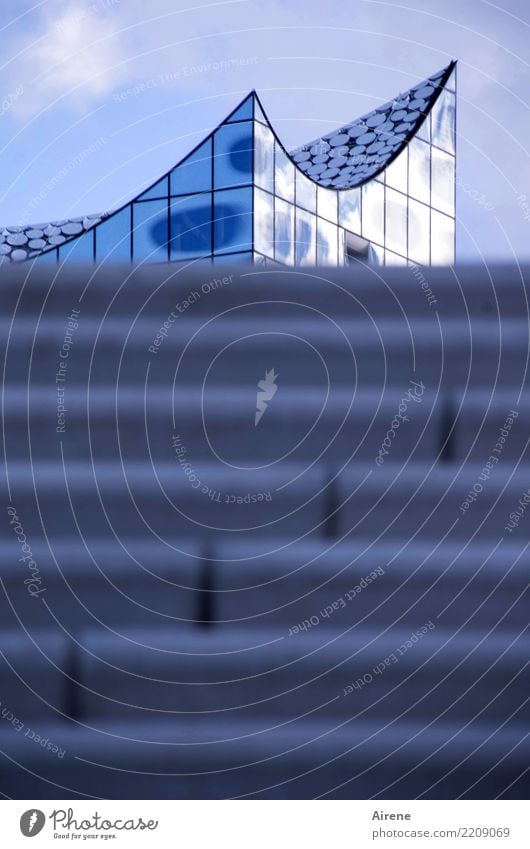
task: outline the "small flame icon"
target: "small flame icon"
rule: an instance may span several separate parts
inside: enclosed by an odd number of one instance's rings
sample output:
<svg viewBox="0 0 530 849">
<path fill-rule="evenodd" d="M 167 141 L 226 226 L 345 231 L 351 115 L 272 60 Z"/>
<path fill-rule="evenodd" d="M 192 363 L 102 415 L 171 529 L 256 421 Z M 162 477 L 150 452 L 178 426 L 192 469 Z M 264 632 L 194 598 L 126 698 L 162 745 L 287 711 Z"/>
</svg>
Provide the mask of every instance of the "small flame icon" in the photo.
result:
<svg viewBox="0 0 530 849">
<path fill-rule="evenodd" d="M 30 809 L 23 813 L 20 819 L 20 827 L 22 834 L 26 837 L 33 837 L 41 832 L 45 824 L 46 818 L 43 812 L 38 809 Z"/>
<path fill-rule="evenodd" d="M 33 829 L 37 821 L 38 817 L 36 811 L 33 811 L 30 817 L 28 830 L 30 833 Z"/>
<path fill-rule="evenodd" d="M 258 381 L 258 388 L 256 405 L 255 426 L 258 425 L 266 410 L 269 403 L 275 395 L 278 388 L 275 382 L 278 376 L 273 369 L 265 371 L 265 379 Z"/>
</svg>

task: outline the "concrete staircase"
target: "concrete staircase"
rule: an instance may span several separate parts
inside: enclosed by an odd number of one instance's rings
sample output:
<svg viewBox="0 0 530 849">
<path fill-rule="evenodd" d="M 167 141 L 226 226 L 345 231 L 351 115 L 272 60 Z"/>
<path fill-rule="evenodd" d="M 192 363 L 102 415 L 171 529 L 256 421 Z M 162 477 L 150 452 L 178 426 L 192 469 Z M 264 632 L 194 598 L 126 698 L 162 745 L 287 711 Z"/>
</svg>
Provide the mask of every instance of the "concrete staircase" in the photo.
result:
<svg viewBox="0 0 530 849">
<path fill-rule="evenodd" d="M 16 269 L 2 274 L 4 519 L 1 524 L 0 665 L 0 792 L 15 798 L 527 798 L 529 757 L 528 580 L 530 510 L 528 270 L 504 267 L 426 270 L 437 304 L 431 307 L 410 269 L 287 270 L 198 265 L 123 269 Z M 277 390 L 255 426 L 258 382 L 273 368 Z"/>
</svg>

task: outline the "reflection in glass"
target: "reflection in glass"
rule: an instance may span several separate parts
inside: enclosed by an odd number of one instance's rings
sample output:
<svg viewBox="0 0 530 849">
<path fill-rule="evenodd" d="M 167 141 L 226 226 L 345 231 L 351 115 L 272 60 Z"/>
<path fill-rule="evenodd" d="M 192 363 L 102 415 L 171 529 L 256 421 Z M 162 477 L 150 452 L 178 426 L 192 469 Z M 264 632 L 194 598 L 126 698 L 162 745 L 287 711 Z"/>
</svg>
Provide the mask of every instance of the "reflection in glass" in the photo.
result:
<svg viewBox="0 0 530 849">
<path fill-rule="evenodd" d="M 251 93 L 245 100 L 235 111 L 234 113 L 227 118 L 227 122 L 233 122 L 253 119 L 253 107 L 254 97 Z"/>
<path fill-rule="evenodd" d="M 421 125 L 417 132 L 417 137 L 426 141 L 429 142 L 431 141 L 431 117 L 429 113 L 424 120 Z"/>
<path fill-rule="evenodd" d="M 173 199 L 170 208 L 170 231 L 171 235 L 170 252 L 170 260 L 178 260 L 199 257 L 210 254 L 212 249 L 212 197 L 211 192 Z"/>
<path fill-rule="evenodd" d="M 375 244 L 371 244 L 369 250 L 369 264 L 374 265 L 380 266 L 384 265 L 385 256 L 385 252 L 383 248 Z"/>
<path fill-rule="evenodd" d="M 214 188 L 226 188 L 250 183 L 252 179 L 252 121 L 243 123 L 222 125 L 214 134 Z"/>
<path fill-rule="evenodd" d="M 258 186 L 271 192 L 274 192 L 274 138 L 272 132 L 266 127 L 259 123 L 254 122 L 254 181 Z"/>
<path fill-rule="evenodd" d="M 168 194 L 168 187 L 169 185 L 168 176 L 165 176 L 144 193 L 140 195 L 137 199 L 142 200 L 162 198 L 167 198 Z"/>
<path fill-rule="evenodd" d="M 96 262 L 100 263 L 105 261 L 116 262 L 130 262 L 131 258 L 131 207 L 129 205 L 95 227 L 96 249 Z"/>
<path fill-rule="evenodd" d="M 337 217 L 338 211 L 337 207 L 338 199 L 338 192 L 332 189 L 331 190 L 321 186 L 317 186 L 317 213 L 319 217 L 325 218 L 333 223 L 337 223 Z"/>
<path fill-rule="evenodd" d="M 94 260 L 94 231 L 92 230 L 59 247 L 59 264 L 66 262 L 73 263 L 84 263 L 91 264 Z"/>
<path fill-rule="evenodd" d="M 434 207 L 450 215 L 454 215 L 455 170 L 455 158 L 435 148 L 432 148 L 432 195 L 431 202 Z"/>
<path fill-rule="evenodd" d="M 274 200 L 273 196 L 255 187 L 254 194 L 254 249 L 270 257 L 274 257 Z"/>
<path fill-rule="evenodd" d="M 356 234 L 361 234 L 361 190 L 357 188 L 345 191 L 338 192 L 339 206 L 339 225 Z"/>
<path fill-rule="evenodd" d="M 133 261 L 159 262 L 168 261 L 168 205 L 166 200 L 154 200 L 145 202 L 133 203 Z"/>
<path fill-rule="evenodd" d="M 407 260 L 403 257 L 399 255 L 388 250 L 385 250 L 385 265 L 402 265 L 407 266 Z"/>
<path fill-rule="evenodd" d="M 384 244 L 384 186 L 380 183 L 375 181 L 362 185 L 362 236 L 372 242 L 376 242 L 380 244 Z"/>
<path fill-rule="evenodd" d="M 316 216 L 301 209 L 296 208 L 296 265 L 316 265 Z"/>
<path fill-rule="evenodd" d="M 294 183 L 295 179 L 294 174 L 295 168 L 292 162 L 282 149 L 280 145 L 276 141 L 275 152 L 275 193 L 282 198 L 293 203 L 294 203 Z"/>
<path fill-rule="evenodd" d="M 388 167 L 385 172 L 386 176 L 386 184 L 391 187 L 407 194 L 408 190 L 408 151 L 406 148 Z"/>
<path fill-rule="evenodd" d="M 414 138 L 409 144 L 409 194 L 413 197 L 427 204 L 430 202 L 430 146 L 421 140 Z"/>
<path fill-rule="evenodd" d="M 450 153 L 455 154 L 455 95 L 443 89 L 433 108 L 432 115 L 432 143 Z"/>
<path fill-rule="evenodd" d="M 212 140 L 208 139 L 187 157 L 185 161 L 174 169 L 170 175 L 170 191 L 172 195 L 181 194 L 186 194 L 203 191 L 209 191 L 212 187 Z"/>
<path fill-rule="evenodd" d="M 321 218 L 317 218 L 317 265 L 338 265 L 338 243 L 337 226 Z"/>
<path fill-rule="evenodd" d="M 234 251 L 244 251 L 252 249 L 252 187 L 216 192 L 214 194 L 214 250 L 216 254 Z"/>
<path fill-rule="evenodd" d="M 311 212 L 316 212 L 316 184 L 308 178 L 300 171 L 296 169 L 295 181 L 296 183 L 296 204 Z"/>
<path fill-rule="evenodd" d="M 406 196 L 388 187 L 386 189 L 386 199 L 385 244 L 386 248 L 406 256 L 407 254 L 407 200 Z"/>
<path fill-rule="evenodd" d="M 428 265 L 430 260 L 429 244 L 430 228 L 430 211 L 429 207 L 409 198 L 408 231 L 408 254 L 409 258 L 420 264 Z"/>
<path fill-rule="evenodd" d="M 435 210 L 431 210 L 431 263 L 434 265 L 452 265 L 454 262 L 454 219 L 440 213 Z"/>
<path fill-rule="evenodd" d="M 294 264 L 294 206 L 276 197 L 275 202 L 275 259 L 280 262 L 291 265 Z"/>
</svg>

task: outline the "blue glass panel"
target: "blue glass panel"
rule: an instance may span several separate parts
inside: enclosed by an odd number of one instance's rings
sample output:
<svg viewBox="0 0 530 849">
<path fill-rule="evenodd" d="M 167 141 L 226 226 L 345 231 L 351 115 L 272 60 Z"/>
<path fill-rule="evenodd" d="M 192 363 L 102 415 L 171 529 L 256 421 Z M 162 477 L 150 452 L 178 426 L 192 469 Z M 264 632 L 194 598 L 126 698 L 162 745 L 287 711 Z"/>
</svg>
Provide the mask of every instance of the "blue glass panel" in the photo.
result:
<svg viewBox="0 0 530 849">
<path fill-rule="evenodd" d="M 444 90 L 441 94 L 433 108 L 432 115 L 432 143 L 450 153 L 455 154 L 455 94 Z"/>
<path fill-rule="evenodd" d="M 152 199 L 163 198 L 168 196 L 168 191 L 169 185 L 168 176 L 166 175 L 145 192 L 141 194 L 138 198 L 143 200 Z"/>
<path fill-rule="evenodd" d="M 332 189 L 328 189 L 324 187 L 318 186 L 317 191 L 317 213 L 319 217 L 325 218 L 333 223 L 337 223 L 338 205 L 338 192 Z"/>
<path fill-rule="evenodd" d="M 385 252 L 382 248 L 376 245 L 370 245 L 369 251 L 369 255 L 368 259 L 370 264 L 378 266 L 383 266 L 385 258 L 384 256 Z"/>
<path fill-rule="evenodd" d="M 431 141 L 431 112 L 426 117 L 421 126 L 417 132 L 417 137 L 426 141 L 429 142 Z"/>
<path fill-rule="evenodd" d="M 171 172 L 170 179 L 170 190 L 172 195 L 181 194 L 189 194 L 202 191 L 209 191 L 212 187 L 212 141 L 210 137 L 199 147 L 182 163 Z"/>
<path fill-rule="evenodd" d="M 48 250 L 34 259 L 40 263 L 46 263 L 57 264 L 57 250 Z"/>
<path fill-rule="evenodd" d="M 94 259 L 94 232 L 92 230 L 59 247 L 59 263 L 67 262 L 84 263 L 93 263 Z"/>
<path fill-rule="evenodd" d="M 265 124 L 268 124 L 266 117 L 261 108 L 256 98 L 254 100 L 254 116 L 255 120 L 260 121 Z"/>
<path fill-rule="evenodd" d="M 431 202 L 432 206 L 450 215 L 454 215 L 455 169 L 455 161 L 454 157 L 441 151 L 433 147 L 432 150 L 432 191 Z"/>
<path fill-rule="evenodd" d="M 296 205 L 304 208 L 311 212 L 316 212 L 316 184 L 296 168 L 296 175 L 295 179 L 296 187 Z"/>
<path fill-rule="evenodd" d="M 258 186 L 271 192 L 274 192 L 274 138 L 272 133 L 269 128 L 255 122 L 254 127 L 255 138 L 254 139 L 255 148 L 254 163 L 254 181 Z"/>
<path fill-rule="evenodd" d="M 96 251 L 96 262 L 100 263 L 105 261 L 118 262 L 130 262 L 131 258 L 131 207 L 129 205 L 95 227 Z"/>
<path fill-rule="evenodd" d="M 253 106 L 254 96 L 250 94 L 244 102 L 235 110 L 235 112 L 226 119 L 227 123 L 246 120 L 252 120 L 254 116 L 254 111 Z"/>
<path fill-rule="evenodd" d="M 275 145 L 275 194 L 288 201 L 294 204 L 295 180 L 295 167 L 293 163 L 277 142 Z"/>
<path fill-rule="evenodd" d="M 410 198 L 408 204 L 408 257 L 416 262 L 424 265 L 428 265 L 430 261 L 430 208 Z"/>
<path fill-rule="evenodd" d="M 386 191 L 386 195 L 385 212 L 386 216 L 385 223 L 385 244 L 386 248 L 405 256 L 407 255 L 407 197 L 387 186 Z"/>
<path fill-rule="evenodd" d="M 294 206 L 276 197 L 275 202 L 275 259 L 283 264 L 294 265 Z"/>
<path fill-rule="evenodd" d="M 386 249 L 385 254 L 385 265 L 397 265 L 406 266 L 407 262 L 406 258 L 392 252 Z"/>
<path fill-rule="evenodd" d="M 384 244 L 384 186 L 376 180 L 362 185 L 362 236 L 371 242 L 375 242 L 382 245 Z"/>
<path fill-rule="evenodd" d="M 212 252 L 212 193 L 205 193 L 171 200 L 170 211 L 170 222 L 171 234 L 170 257 L 173 260 L 204 256 Z"/>
<path fill-rule="evenodd" d="M 452 265 L 454 262 L 454 219 L 440 213 L 432 209 L 431 214 L 431 263 L 434 265 Z"/>
<path fill-rule="evenodd" d="M 159 262 L 168 261 L 168 203 L 162 199 L 137 203 L 133 203 L 133 261 Z"/>
<path fill-rule="evenodd" d="M 385 172 L 386 181 L 386 185 L 396 189 L 406 194 L 408 191 L 408 149 L 405 149 L 388 167 Z"/>
<path fill-rule="evenodd" d="M 248 250 L 252 250 L 252 228 L 253 208 L 252 187 L 214 192 L 214 254 Z"/>
<path fill-rule="evenodd" d="M 254 249 L 270 257 L 274 257 L 274 200 L 273 196 L 255 187 L 254 194 Z"/>
<path fill-rule="evenodd" d="M 316 216 L 304 210 L 296 208 L 296 265 L 316 265 Z"/>
<path fill-rule="evenodd" d="M 214 188 L 227 188 L 252 182 L 252 121 L 239 124 L 226 124 L 221 126 L 214 135 Z"/>
<path fill-rule="evenodd" d="M 337 226 L 318 217 L 317 222 L 317 261 L 318 265 L 329 265 L 336 266 L 338 263 L 338 230 Z"/>
<path fill-rule="evenodd" d="M 345 191 L 339 192 L 339 225 L 356 234 L 360 234 L 361 230 L 361 190 L 358 188 Z"/>
<path fill-rule="evenodd" d="M 409 143 L 409 194 L 416 199 L 428 204 L 430 200 L 430 145 L 416 138 Z"/>
</svg>

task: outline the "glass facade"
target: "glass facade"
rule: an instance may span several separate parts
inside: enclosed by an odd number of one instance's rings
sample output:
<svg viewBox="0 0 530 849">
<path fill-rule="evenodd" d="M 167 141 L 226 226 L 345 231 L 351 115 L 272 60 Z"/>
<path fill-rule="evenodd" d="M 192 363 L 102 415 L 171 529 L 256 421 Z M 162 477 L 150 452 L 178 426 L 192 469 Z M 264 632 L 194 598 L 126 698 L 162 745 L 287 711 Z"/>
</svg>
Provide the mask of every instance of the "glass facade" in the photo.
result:
<svg viewBox="0 0 530 849">
<path fill-rule="evenodd" d="M 283 149 L 252 92 L 226 120 L 176 167 L 123 208 L 107 217 L 39 225 L 33 243 L 21 228 L 5 231 L 0 249 L 11 258 L 64 262 L 132 262 L 136 263 L 237 260 L 294 265 L 339 265 L 366 262 L 373 264 L 450 264 L 454 263 L 455 223 L 455 69 L 439 73 L 374 113 L 291 155 Z M 29 250 L 38 243 L 42 252 Z"/>
</svg>

